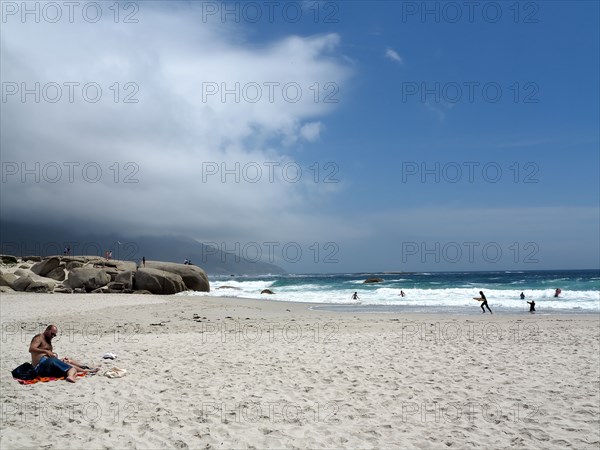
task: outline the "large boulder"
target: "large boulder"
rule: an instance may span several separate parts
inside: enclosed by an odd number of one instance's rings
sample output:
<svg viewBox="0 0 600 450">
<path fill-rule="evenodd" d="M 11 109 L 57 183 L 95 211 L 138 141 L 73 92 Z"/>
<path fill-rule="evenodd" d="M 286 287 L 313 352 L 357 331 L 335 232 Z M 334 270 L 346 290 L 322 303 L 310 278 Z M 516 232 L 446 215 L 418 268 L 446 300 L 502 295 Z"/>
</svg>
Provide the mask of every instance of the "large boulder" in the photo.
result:
<svg viewBox="0 0 600 450">
<path fill-rule="evenodd" d="M 135 286 L 136 290 L 146 290 L 157 295 L 171 295 L 186 290 L 186 286 L 181 276 L 177 274 L 161 270 L 150 268 L 140 268 L 135 275 Z"/>
<path fill-rule="evenodd" d="M 49 272 L 45 275 L 48 279 L 49 278 L 53 279 L 57 281 L 62 281 L 64 280 L 66 276 L 64 268 L 59 266 Z"/>
<path fill-rule="evenodd" d="M 11 273 L 3 273 L 1 274 L 0 275 L 0 286 L 5 286 L 13 288 L 12 287 L 14 282 L 19 278 L 15 275 Z"/>
<path fill-rule="evenodd" d="M 191 265 L 157 261 L 146 261 L 145 267 L 164 271 L 179 275 L 183 280 L 187 289 L 197 291 L 210 292 L 210 286 L 208 278 L 204 270 L 197 266 Z"/>
<path fill-rule="evenodd" d="M 66 268 L 68 271 L 72 270 L 76 268 L 82 267 L 84 264 L 83 262 L 77 261 L 70 261 L 66 263 Z"/>
<path fill-rule="evenodd" d="M 111 281 L 110 277 L 104 270 L 90 267 L 82 267 L 80 268 L 75 268 L 69 272 L 68 278 L 65 280 L 64 285 L 72 289 L 82 288 L 89 292 L 106 285 Z"/>
<path fill-rule="evenodd" d="M 44 260 L 33 265 L 30 270 L 34 273 L 41 276 L 47 276 L 48 273 L 59 267 L 61 261 L 59 257 L 51 257 Z"/>
<path fill-rule="evenodd" d="M 107 269 L 111 268 L 118 272 L 129 271 L 135 271 L 137 267 L 135 262 L 131 261 L 114 260 L 105 260 L 104 265 Z"/>
<path fill-rule="evenodd" d="M 16 291 L 23 292 L 25 292 L 27 288 L 33 281 L 31 277 L 27 276 L 21 276 L 13 282 L 12 288 Z"/>
<path fill-rule="evenodd" d="M 42 260 L 41 256 L 25 256 L 21 259 L 24 261 L 29 261 L 38 262 L 42 261 Z"/>
<path fill-rule="evenodd" d="M 133 285 L 133 272 L 131 271 L 126 271 L 120 273 L 116 275 L 114 282 L 123 284 L 123 289 L 132 289 Z"/>
<path fill-rule="evenodd" d="M 19 269 L 15 271 L 15 275 L 18 275 L 19 277 L 13 284 L 12 288 L 17 291 L 25 291 L 29 285 L 33 282 L 38 282 L 46 285 L 48 292 L 52 292 L 57 284 L 55 280 L 37 275 L 29 270 Z M 36 291 L 40 291 L 40 289 L 36 288 Z M 19 283 L 16 286 L 15 283 Z"/>
</svg>

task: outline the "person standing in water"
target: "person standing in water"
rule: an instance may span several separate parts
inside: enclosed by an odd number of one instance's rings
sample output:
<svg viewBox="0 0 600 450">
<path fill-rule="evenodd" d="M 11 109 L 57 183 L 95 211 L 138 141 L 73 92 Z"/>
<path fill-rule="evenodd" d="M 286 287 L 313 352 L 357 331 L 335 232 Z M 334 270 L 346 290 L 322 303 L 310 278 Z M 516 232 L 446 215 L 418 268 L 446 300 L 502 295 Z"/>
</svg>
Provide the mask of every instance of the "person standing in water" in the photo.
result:
<svg viewBox="0 0 600 450">
<path fill-rule="evenodd" d="M 484 294 L 483 291 L 479 291 L 480 297 L 482 302 L 481 305 L 482 313 L 485 313 L 485 311 L 484 307 L 487 307 L 488 311 L 492 314 L 493 314 L 487 302 L 487 299 Z"/>
<path fill-rule="evenodd" d="M 354 292 L 353 296 L 352 294 L 352 300 L 358 300 L 359 298 L 357 292 Z"/>
<path fill-rule="evenodd" d="M 532 300 L 531 302 L 527 301 L 527 302 L 530 306 L 530 310 L 529 311 L 530 313 L 534 313 L 535 311 L 535 301 Z"/>
<path fill-rule="evenodd" d="M 525 296 L 523 292 L 521 292 L 520 297 L 522 300 L 525 299 Z"/>
</svg>

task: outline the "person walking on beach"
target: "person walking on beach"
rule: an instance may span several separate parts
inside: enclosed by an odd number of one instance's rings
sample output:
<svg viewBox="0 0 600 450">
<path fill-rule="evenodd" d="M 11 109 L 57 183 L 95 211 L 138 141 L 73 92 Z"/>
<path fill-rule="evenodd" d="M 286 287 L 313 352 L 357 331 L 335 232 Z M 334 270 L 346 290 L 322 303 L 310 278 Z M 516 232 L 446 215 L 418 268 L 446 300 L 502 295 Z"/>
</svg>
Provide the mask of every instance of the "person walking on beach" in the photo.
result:
<svg viewBox="0 0 600 450">
<path fill-rule="evenodd" d="M 144 255 L 142 258 L 142 263 L 143 267 L 145 267 L 146 261 L 146 259 Z"/>
<path fill-rule="evenodd" d="M 493 314 L 487 302 L 487 299 L 484 294 L 483 291 L 479 291 L 480 297 L 482 302 L 481 305 L 482 313 L 485 313 L 485 311 L 484 307 L 487 307 L 488 311 L 492 314 Z"/>
<path fill-rule="evenodd" d="M 352 294 L 352 300 L 358 300 L 359 298 L 357 292 L 354 292 L 353 296 Z"/>
<path fill-rule="evenodd" d="M 531 302 L 527 301 L 527 302 L 530 306 L 529 312 L 532 313 L 536 312 L 535 311 L 535 301 L 532 300 Z"/>
</svg>

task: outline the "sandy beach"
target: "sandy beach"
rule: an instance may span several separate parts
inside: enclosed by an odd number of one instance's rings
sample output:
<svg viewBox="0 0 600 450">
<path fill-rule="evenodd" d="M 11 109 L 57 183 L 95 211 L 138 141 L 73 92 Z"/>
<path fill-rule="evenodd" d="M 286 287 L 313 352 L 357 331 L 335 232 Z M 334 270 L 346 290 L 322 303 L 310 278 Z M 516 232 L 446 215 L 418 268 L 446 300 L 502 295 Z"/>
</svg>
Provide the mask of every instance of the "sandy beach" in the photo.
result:
<svg viewBox="0 0 600 450">
<path fill-rule="evenodd" d="M 460 448 L 558 448 L 597 449 L 600 445 L 600 322 L 597 315 L 507 315 L 453 316 L 405 314 L 367 314 L 315 311 L 306 304 L 226 298 L 173 296 L 88 294 L 1 294 L 2 327 L 1 370 L 2 412 L 1 448 Z M 13 380 L 10 371 L 30 358 L 28 347 L 32 337 L 50 323 L 58 324 L 59 334 L 53 345 L 59 357 L 68 356 L 102 368 L 99 375 L 83 377 L 75 384 L 59 381 L 23 386 Z M 110 379 L 102 374 L 115 366 L 127 370 L 125 377 Z M 108 351 L 118 355 L 115 361 L 100 358 Z"/>
</svg>

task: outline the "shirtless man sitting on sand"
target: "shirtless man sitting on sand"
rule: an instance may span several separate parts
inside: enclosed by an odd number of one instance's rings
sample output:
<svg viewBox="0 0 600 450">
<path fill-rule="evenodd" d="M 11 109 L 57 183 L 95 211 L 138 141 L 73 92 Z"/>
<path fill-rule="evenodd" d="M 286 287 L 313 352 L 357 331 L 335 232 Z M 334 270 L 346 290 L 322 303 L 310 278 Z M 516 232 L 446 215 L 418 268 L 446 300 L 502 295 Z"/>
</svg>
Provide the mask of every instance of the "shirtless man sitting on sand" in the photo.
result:
<svg viewBox="0 0 600 450">
<path fill-rule="evenodd" d="M 95 373 L 99 369 L 90 369 L 68 358 L 61 360 L 57 358 L 57 354 L 53 352 L 52 339 L 57 335 L 58 331 L 56 325 L 50 324 L 43 333 L 38 334 L 32 339 L 29 350 L 32 356 L 32 363 L 38 376 L 47 377 L 60 377 L 65 376 L 66 380 L 73 383 L 76 381 L 76 374 L 79 372 L 90 372 Z"/>
</svg>

